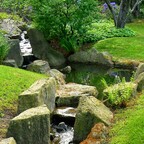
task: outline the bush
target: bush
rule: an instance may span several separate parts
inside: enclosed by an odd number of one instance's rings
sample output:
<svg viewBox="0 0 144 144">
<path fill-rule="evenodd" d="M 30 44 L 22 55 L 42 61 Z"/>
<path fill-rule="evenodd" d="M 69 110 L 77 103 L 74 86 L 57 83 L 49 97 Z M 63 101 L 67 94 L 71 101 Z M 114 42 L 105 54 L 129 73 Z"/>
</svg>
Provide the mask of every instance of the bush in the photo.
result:
<svg viewBox="0 0 144 144">
<path fill-rule="evenodd" d="M 108 87 L 107 83 L 103 78 L 102 82 L 106 88 L 104 91 L 104 93 L 109 104 L 111 104 L 111 106 L 121 106 L 126 104 L 126 103 L 130 98 L 132 96 L 134 85 L 132 82 L 126 82 L 125 78 L 122 78 L 122 81 L 117 84 L 116 84 L 113 86 Z M 118 80 L 119 81 L 120 81 L 119 77 Z"/>
<path fill-rule="evenodd" d="M 118 29 L 114 27 L 113 22 L 109 21 L 98 21 L 100 22 L 92 23 L 90 28 L 88 30 L 87 28 L 87 32 L 85 36 L 84 38 L 83 36 L 83 42 L 85 43 L 89 42 L 93 42 L 101 40 L 108 38 L 117 37 L 130 37 L 135 35 L 135 32 L 128 28 Z"/>
<path fill-rule="evenodd" d="M 2 62 L 6 56 L 8 52 L 9 48 L 9 45 L 7 40 L 0 32 L 0 64 L 2 64 Z"/>
</svg>

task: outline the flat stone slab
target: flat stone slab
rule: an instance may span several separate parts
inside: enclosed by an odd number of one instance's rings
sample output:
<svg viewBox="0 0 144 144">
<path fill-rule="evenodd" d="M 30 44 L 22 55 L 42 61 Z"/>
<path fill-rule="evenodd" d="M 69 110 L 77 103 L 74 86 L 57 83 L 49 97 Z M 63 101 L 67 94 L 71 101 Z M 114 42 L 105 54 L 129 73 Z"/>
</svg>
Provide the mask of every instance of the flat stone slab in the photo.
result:
<svg viewBox="0 0 144 144">
<path fill-rule="evenodd" d="M 79 102 L 79 98 L 83 96 L 92 96 L 96 97 L 98 95 L 98 91 L 97 91 L 96 87 L 92 86 L 84 85 L 73 83 L 69 83 L 64 85 L 63 86 L 56 90 L 56 106 L 70 106 L 75 107 L 77 106 Z"/>
</svg>

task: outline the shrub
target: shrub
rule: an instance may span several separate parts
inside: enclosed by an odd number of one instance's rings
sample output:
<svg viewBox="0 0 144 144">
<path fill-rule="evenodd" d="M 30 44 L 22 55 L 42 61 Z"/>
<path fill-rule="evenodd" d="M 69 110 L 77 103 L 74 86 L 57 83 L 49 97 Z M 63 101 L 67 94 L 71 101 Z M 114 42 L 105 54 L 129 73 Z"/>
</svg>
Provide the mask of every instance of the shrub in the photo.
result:
<svg viewBox="0 0 144 144">
<path fill-rule="evenodd" d="M 122 81 L 119 83 L 109 87 L 107 84 L 107 83 L 103 78 L 102 82 L 106 88 L 104 91 L 104 93 L 109 104 L 111 104 L 113 106 L 118 106 L 125 105 L 125 104 L 130 98 L 132 96 L 134 85 L 132 82 L 126 82 L 125 78 L 122 78 Z"/>
<path fill-rule="evenodd" d="M 88 30 L 87 28 L 87 32 L 85 36 L 84 38 L 83 36 L 83 42 L 85 43 L 89 42 L 93 42 L 101 40 L 108 38 L 117 37 L 130 37 L 135 35 L 135 32 L 128 28 L 119 29 L 115 28 L 112 22 L 110 21 L 101 21 L 93 23 L 92 23 L 90 28 Z"/>
<path fill-rule="evenodd" d="M 2 64 L 2 62 L 6 56 L 8 52 L 9 48 L 9 45 L 7 40 L 0 32 L 0 64 Z"/>
</svg>

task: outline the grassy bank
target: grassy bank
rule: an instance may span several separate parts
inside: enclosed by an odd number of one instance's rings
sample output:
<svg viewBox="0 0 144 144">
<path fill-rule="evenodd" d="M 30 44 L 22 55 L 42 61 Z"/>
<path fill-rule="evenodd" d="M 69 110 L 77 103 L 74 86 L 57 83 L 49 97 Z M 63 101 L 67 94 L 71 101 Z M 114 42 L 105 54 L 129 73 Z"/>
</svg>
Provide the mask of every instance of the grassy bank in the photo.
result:
<svg viewBox="0 0 144 144">
<path fill-rule="evenodd" d="M 28 88 L 37 80 L 46 76 L 35 73 L 31 72 L 16 68 L 13 68 L 5 66 L 0 65 L 0 85 L 1 83 L 0 90 L 0 114 L 1 118 L 3 116 L 5 112 L 3 111 L 8 110 L 12 110 L 10 111 L 16 110 L 17 104 L 18 95 L 22 92 Z"/>
<path fill-rule="evenodd" d="M 110 131 L 112 138 L 110 144 L 144 144 L 144 130 L 143 132 L 144 126 L 144 115 L 143 117 L 144 111 L 144 94 L 143 94 L 136 100 L 135 101 L 134 106 L 131 106 L 126 109 L 122 110 L 117 111 L 119 112 L 115 115 L 115 120 L 116 122 L 112 129 Z"/>
<path fill-rule="evenodd" d="M 135 60 L 144 61 L 144 20 L 138 20 L 133 23 L 127 24 L 127 26 L 136 32 L 136 36 L 130 37 L 122 37 L 110 38 L 103 40 L 100 41 L 95 44 L 94 47 L 96 47 L 97 50 L 102 51 L 106 51 L 108 52 L 117 59 L 130 59 Z"/>
</svg>

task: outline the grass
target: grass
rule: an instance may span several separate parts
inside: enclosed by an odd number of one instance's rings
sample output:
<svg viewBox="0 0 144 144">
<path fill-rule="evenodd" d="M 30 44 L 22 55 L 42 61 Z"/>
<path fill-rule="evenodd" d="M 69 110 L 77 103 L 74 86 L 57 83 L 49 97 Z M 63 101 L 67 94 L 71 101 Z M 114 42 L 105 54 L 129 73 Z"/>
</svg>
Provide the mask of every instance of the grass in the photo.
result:
<svg viewBox="0 0 144 144">
<path fill-rule="evenodd" d="M 144 94 L 142 94 L 137 100 L 134 106 L 130 107 L 129 107 L 125 110 L 119 110 L 119 112 L 115 115 L 116 119 L 116 122 L 114 126 L 110 131 L 112 138 L 110 142 L 110 144 L 144 144 L 144 115 L 143 117 L 144 111 Z"/>
<path fill-rule="evenodd" d="M 35 73 L 20 69 L 16 68 L 9 67 L 1 65 L 0 66 L 0 85 L 1 83 L 0 90 L 0 115 L 3 116 L 5 110 L 14 110 L 15 112 L 17 105 L 18 95 L 22 92 L 29 88 L 35 81 L 44 77 L 46 77 L 46 76 L 39 74 Z"/>
<path fill-rule="evenodd" d="M 103 40 L 100 41 L 95 44 L 94 45 L 95 48 L 100 51 L 106 51 L 110 53 L 116 59 L 128 59 L 133 60 L 144 61 L 144 20 L 138 20 L 133 23 L 129 24 L 127 24 L 127 26 L 136 32 L 136 36 L 130 37 L 120 37 L 110 38 Z"/>
</svg>

